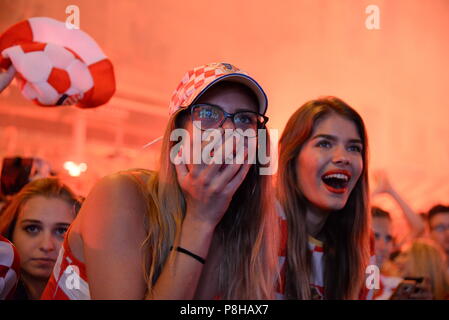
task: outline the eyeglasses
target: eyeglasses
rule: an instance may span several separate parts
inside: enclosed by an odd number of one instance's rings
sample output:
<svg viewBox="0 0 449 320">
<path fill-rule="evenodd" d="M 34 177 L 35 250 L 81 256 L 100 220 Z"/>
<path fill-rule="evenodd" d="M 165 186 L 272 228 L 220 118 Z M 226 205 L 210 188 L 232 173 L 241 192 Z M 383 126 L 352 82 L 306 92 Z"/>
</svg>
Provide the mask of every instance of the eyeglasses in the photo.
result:
<svg viewBox="0 0 449 320">
<path fill-rule="evenodd" d="M 258 128 L 263 126 L 268 122 L 269 118 L 256 112 L 250 111 L 240 111 L 232 114 L 225 111 L 220 106 L 204 103 L 202 104 L 196 104 L 191 106 L 191 118 L 194 123 L 199 123 L 201 127 L 195 126 L 202 130 L 213 129 L 217 129 L 222 126 L 226 119 L 230 118 L 233 122 L 236 129 L 240 129 L 244 131 L 248 129 L 253 129 L 256 133 Z"/>
<path fill-rule="evenodd" d="M 444 231 L 449 230 L 449 225 L 439 224 L 437 225 L 433 227 L 432 226 L 432 230 L 437 231 L 435 232 L 441 233 L 446 232 Z"/>
</svg>

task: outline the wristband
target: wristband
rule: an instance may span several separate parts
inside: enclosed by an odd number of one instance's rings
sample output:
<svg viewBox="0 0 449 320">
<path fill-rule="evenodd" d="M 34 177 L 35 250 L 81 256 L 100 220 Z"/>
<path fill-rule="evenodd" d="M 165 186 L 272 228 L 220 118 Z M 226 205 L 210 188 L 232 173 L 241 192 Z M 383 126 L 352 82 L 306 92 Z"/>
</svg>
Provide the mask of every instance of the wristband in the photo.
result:
<svg viewBox="0 0 449 320">
<path fill-rule="evenodd" d="M 190 256 L 191 257 L 195 259 L 199 262 L 203 264 L 205 264 L 205 259 L 179 246 L 174 249 L 177 251 L 183 253 Z M 170 246 L 170 251 L 173 250 L 173 245 L 171 248 Z"/>
</svg>

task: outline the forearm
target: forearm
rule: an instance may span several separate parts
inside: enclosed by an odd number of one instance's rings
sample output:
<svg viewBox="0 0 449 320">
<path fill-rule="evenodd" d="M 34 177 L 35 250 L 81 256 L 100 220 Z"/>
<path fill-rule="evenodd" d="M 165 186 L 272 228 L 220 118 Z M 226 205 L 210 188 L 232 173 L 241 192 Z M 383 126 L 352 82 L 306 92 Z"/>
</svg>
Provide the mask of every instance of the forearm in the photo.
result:
<svg viewBox="0 0 449 320">
<path fill-rule="evenodd" d="M 398 193 L 397 191 L 391 189 L 390 194 L 398 204 L 399 205 L 404 216 L 407 222 L 413 233 L 413 236 L 417 236 L 421 234 L 424 230 L 425 227 L 423 222 L 420 216 L 415 213 L 415 212 L 408 204 Z"/>
<path fill-rule="evenodd" d="M 168 259 L 158 279 L 151 292 L 147 294 L 146 299 L 153 299 L 162 300 L 166 299 L 181 300 L 188 300 L 193 299 L 203 268 L 203 264 L 194 258 L 184 253 L 172 250 Z M 206 260 L 213 235 L 214 227 L 204 222 L 190 218 L 191 215 L 187 214 L 183 222 L 179 246 L 205 259 Z"/>
</svg>

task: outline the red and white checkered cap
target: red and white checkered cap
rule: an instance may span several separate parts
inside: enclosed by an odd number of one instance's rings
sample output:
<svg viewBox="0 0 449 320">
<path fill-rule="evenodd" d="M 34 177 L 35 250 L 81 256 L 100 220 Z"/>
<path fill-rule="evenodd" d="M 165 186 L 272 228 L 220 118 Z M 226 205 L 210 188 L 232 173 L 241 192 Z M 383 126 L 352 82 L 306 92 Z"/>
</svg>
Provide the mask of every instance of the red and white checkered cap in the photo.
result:
<svg viewBox="0 0 449 320">
<path fill-rule="evenodd" d="M 184 109 L 193 103 L 205 92 L 213 85 L 223 80 L 242 83 L 251 89 L 257 97 L 259 102 L 259 114 L 265 114 L 268 103 L 267 97 L 261 86 L 246 72 L 228 63 L 211 63 L 193 69 L 186 72 L 178 86 L 173 93 L 169 107 L 169 114 L 171 115 L 180 109 Z"/>
</svg>

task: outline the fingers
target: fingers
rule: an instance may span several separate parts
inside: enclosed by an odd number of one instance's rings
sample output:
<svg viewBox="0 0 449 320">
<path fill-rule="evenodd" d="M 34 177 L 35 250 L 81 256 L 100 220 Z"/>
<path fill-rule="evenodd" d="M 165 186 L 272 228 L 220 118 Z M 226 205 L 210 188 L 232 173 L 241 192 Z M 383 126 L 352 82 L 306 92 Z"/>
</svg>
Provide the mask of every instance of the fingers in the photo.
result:
<svg viewBox="0 0 449 320">
<path fill-rule="evenodd" d="M 248 156 L 248 149 L 242 144 L 238 142 L 243 142 L 240 137 L 228 136 L 224 142 L 219 138 L 215 137 L 212 144 L 208 138 L 203 144 L 201 149 L 203 153 L 201 164 L 192 164 L 189 172 L 185 165 L 181 166 L 176 166 L 178 176 L 183 177 L 187 175 L 192 179 L 191 184 L 208 188 L 212 192 L 216 193 L 224 192 L 233 194 L 243 181 L 251 166 L 254 162 L 256 156 L 255 152 Z M 205 147 L 204 143 L 208 143 Z"/>
<path fill-rule="evenodd" d="M 213 165 L 212 160 L 214 156 L 210 154 L 215 152 L 217 145 L 221 144 L 221 139 L 215 136 L 212 145 L 209 138 L 213 136 L 213 132 L 206 132 L 206 135 L 201 143 L 201 147 L 199 151 L 200 153 L 200 163 L 194 163 L 194 161 L 191 161 L 192 165 L 191 172 L 192 177 L 198 177 L 202 174 L 205 169 L 209 168 L 209 166 Z"/>
<path fill-rule="evenodd" d="M 184 160 L 183 162 L 182 159 L 179 163 L 175 164 L 175 167 L 178 178 L 180 181 L 183 180 L 184 177 L 188 175 L 189 172 Z M 179 156 L 183 158 L 184 158 L 184 156 L 181 148 L 180 154 Z"/>
<path fill-rule="evenodd" d="M 230 148 L 225 146 L 234 138 L 230 137 L 223 142 L 220 147 L 220 152 L 219 154 L 215 154 L 213 155 L 217 158 L 214 160 L 218 163 L 215 163 L 211 164 L 203 171 L 204 179 L 210 181 L 214 179 L 216 177 L 220 170 L 223 166 L 223 162 L 226 163 L 234 163 L 235 158 L 234 160 L 233 154 L 234 152 L 234 148 Z M 225 153 L 223 155 L 223 149 Z"/>
<path fill-rule="evenodd" d="M 240 186 L 244 180 L 249 171 L 250 167 L 251 169 L 251 164 L 247 163 L 242 165 L 237 173 L 231 180 L 228 184 L 226 188 L 229 193 L 234 194 L 236 191 Z"/>
<path fill-rule="evenodd" d="M 188 171 L 186 165 L 183 163 L 179 163 L 181 164 L 175 165 L 176 172 L 179 180 L 182 180 L 186 175 L 187 177 Z"/>
<path fill-rule="evenodd" d="M 227 136 L 225 140 L 220 149 L 224 154 L 220 156 L 220 165 L 215 167 L 206 169 L 204 173 L 208 179 L 213 179 L 216 175 L 215 185 L 217 185 L 221 188 L 224 188 L 226 185 L 239 169 L 240 165 L 244 163 L 247 157 L 248 150 L 245 146 L 244 140 L 240 134 Z"/>
<path fill-rule="evenodd" d="M 195 178 L 201 175 L 203 180 L 208 181 L 214 178 L 214 177 L 219 171 L 222 166 L 223 162 L 230 156 L 232 160 L 233 148 L 226 145 L 233 140 L 233 136 L 227 137 L 225 141 L 222 141 L 222 137 L 221 133 L 215 137 L 212 144 L 208 138 L 212 135 L 207 136 L 202 144 L 201 153 L 202 151 L 201 164 L 199 165 L 195 164 L 192 174 Z"/>
<path fill-rule="evenodd" d="M 219 190 L 224 190 L 232 179 L 235 176 L 242 166 L 242 164 L 230 164 L 225 166 L 224 170 L 222 170 L 219 174 L 219 175 L 215 181 L 215 187 Z"/>
<path fill-rule="evenodd" d="M 238 188 L 245 178 L 252 164 L 249 160 L 247 150 L 245 150 L 244 158 L 246 162 L 242 164 L 238 164 L 238 163 L 227 165 L 224 170 L 223 170 L 219 179 L 217 182 L 219 188 L 225 192 L 229 192 L 229 194 L 233 194 Z"/>
</svg>

